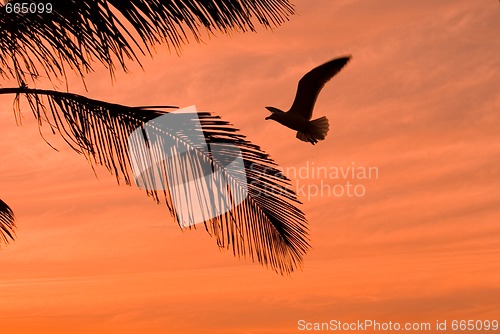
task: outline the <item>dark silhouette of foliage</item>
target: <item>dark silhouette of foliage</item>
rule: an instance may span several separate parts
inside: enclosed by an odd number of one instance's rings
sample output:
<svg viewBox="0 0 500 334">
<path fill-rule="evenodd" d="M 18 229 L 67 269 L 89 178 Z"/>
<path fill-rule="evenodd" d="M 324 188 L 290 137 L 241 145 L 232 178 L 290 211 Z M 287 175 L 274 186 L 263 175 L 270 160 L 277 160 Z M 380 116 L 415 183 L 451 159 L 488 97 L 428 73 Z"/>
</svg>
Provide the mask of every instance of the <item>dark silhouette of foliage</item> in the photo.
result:
<svg viewBox="0 0 500 334">
<path fill-rule="evenodd" d="M 8 243 L 9 241 L 14 239 L 14 231 L 15 227 L 14 216 L 13 212 L 9 206 L 4 202 L 0 199 L 0 243 Z"/>
<path fill-rule="evenodd" d="M 52 3 L 51 13 L 6 13 L 5 7 L 0 7 L 0 75 L 26 81 L 26 77 L 37 78 L 42 73 L 51 78 L 64 76 L 65 65 L 83 75 L 92 70 L 91 61 L 99 61 L 113 72 L 117 64 L 126 71 L 127 60 L 139 61 L 137 54 L 150 54 L 154 45 L 164 43 L 178 51 L 183 43 L 188 43 L 190 34 L 194 40 L 199 41 L 203 31 L 213 34 L 217 32 L 228 33 L 235 31 L 255 31 L 253 20 L 266 27 L 271 27 L 282 24 L 294 10 L 287 0 L 131 0 L 126 1 L 118 0 L 37 0 L 36 3 Z M 10 4 L 31 2 L 27 0 L 11 0 Z"/>
<path fill-rule="evenodd" d="M 137 53 L 150 54 L 155 44 L 165 43 L 177 50 L 188 41 L 188 34 L 198 41 L 204 29 L 210 33 L 255 30 L 253 20 L 267 27 L 278 25 L 294 12 L 287 0 L 263 0 L 245 1 L 227 0 L 187 1 L 133 0 L 124 2 L 116 0 L 70 1 L 55 0 L 52 14 L 0 15 L 0 74 L 6 78 L 16 78 L 20 87 L 0 88 L 0 94 L 15 94 L 15 113 L 20 114 L 20 97 L 24 96 L 40 127 L 48 126 L 52 132 L 60 135 L 72 149 L 83 155 L 91 163 L 105 166 L 116 178 L 119 183 L 131 184 L 131 164 L 127 143 L 129 134 L 167 112 L 158 107 L 133 107 L 96 100 L 67 92 L 27 87 L 27 81 L 36 83 L 42 74 L 51 80 L 65 76 L 65 65 L 83 76 L 92 69 L 91 62 L 96 59 L 113 72 L 117 63 L 126 72 L 127 60 L 139 61 Z M 308 248 L 306 220 L 304 214 L 296 206 L 299 202 L 289 183 L 268 155 L 257 146 L 249 142 L 229 123 L 209 113 L 199 112 L 196 116 L 202 128 L 197 133 L 210 145 L 237 147 L 243 158 L 245 170 L 244 178 L 225 175 L 228 181 L 235 185 L 232 195 L 249 194 L 243 202 L 216 218 L 208 218 L 204 223 L 207 232 L 216 238 L 219 247 L 231 249 L 235 256 L 248 257 L 282 274 L 286 274 L 301 266 L 303 256 Z M 193 150 L 196 154 L 178 164 L 186 167 L 179 169 L 164 163 L 162 177 L 168 184 L 169 177 L 188 178 L 186 174 L 196 173 L 201 163 L 209 161 L 212 170 L 224 172 L 220 161 L 211 151 L 205 152 L 183 137 L 175 128 L 154 127 L 153 135 L 160 141 L 163 135 L 175 138 L 179 146 Z M 174 217 L 179 221 L 170 191 L 145 190 L 157 202 L 164 201 Z M 3 238 L 12 237 L 13 220 L 1 224 Z M 155 154 L 158 161 L 166 161 L 160 152 L 150 149 L 150 154 Z M 206 199 L 198 194 L 202 203 Z M 3 229 L 4 224 L 12 229 Z M 231 156 L 231 149 L 225 152 Z"/>
</svg>

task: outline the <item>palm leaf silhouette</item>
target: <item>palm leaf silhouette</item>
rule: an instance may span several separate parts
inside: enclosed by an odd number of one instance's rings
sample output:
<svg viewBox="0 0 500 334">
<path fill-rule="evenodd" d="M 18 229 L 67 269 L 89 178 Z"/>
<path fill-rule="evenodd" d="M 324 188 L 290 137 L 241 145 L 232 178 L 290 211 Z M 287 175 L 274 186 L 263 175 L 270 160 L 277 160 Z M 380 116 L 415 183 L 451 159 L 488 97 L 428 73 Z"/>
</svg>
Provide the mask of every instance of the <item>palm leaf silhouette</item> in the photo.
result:
<svg viewBox="0 0 500 334">
<path fill-rule="evenodd" d="M 209 36 L 218 32 L 255 31 L 254 21 L 266 27 L 278 26 L 295 12 L 287 0 L 125 0 L 43 0 L 36 3 L 52 4 L 52 13 L 5 13 L 5 8 L 0 7 L 0 77 L 17 80 L 19 88 L 0 88 L 0 94 L 16 94 L 15 113 L 20 114 L 20 94 L 25 96 L 41 130 L 46 126 L 54 133 L 60 134 L 74 150 L 84 155 L 91 164 L 103 165 L 115 176 L 118 183 L 132 184 L 131 157 L 127 148 L 127 137 L 137 129 L 145 129 L 158 117 L 167 113 L 156 107 L 132 107 L 90 99 L 80 95 L 49 90 L 27 88 L 26 81 L 37 83 L 42 76 L 50 81 L 66 79 L 66 70 L 70 69 L 82 77 L 93 70 L 91 62 L 96 61 L 108 68 L 112 77 L 117 66 L 126 72 L 129 60 L 140 63 L 138 55 L 151 55 L 156 44 L 166 44 L 178 53 L 181 46 L 191 40 L 200 41 L 204 32 Z M 245 140 L 230 123 L 208 113 L 195 114 L 202 127 L 195 132 L 210 146 L 222 148 L 230 160 L 235 151 L 224 147 L 236 147 L 243 157 L 244 173 L 223 176 L 231 185 L 219 199 L 232 208 L 215 217 L 208 217 L 204 222 L 206 230 L 215 237 L 220 248 L 230 248 L 237 257 L 248 257 L 282 274 L 289 273 L 301 265 L 302 258 L 308 248 L 306 221 L 304 215 L 296 206 L 298 202 L 287 178 L 283 176 L 272 160 L 257 146 Z M 212 150 L 204 151 L 173 127 L 150 127 L 148 143 L 162 143 L 162 137 L 174 138 L 179 147 L 191 149 L 195 154 L 171 160 L 165 159 L 154 144 L 140 149 L 139 154 L 153 156 L 162 163 L 159 169 L 162 183 L 186 180 L 203 174 L 202 164 L 208 163 L 212 171 L 224 171 L 223 162 Z M 158 190 L 155 186 L 146 188 L 146 192 L 157 202 L 164 201 L 178 222 L 182 218 L 174 203 L 177 195 L 194 191 L 181 186 L 173 194 L 170 189 Z M 5 209 L 1 214 L 8 219 L 2 222 L 0 233 L 4 240 L 13 236 L 13 213 Z M 203 197 L 194 189 L 200 203 L 206 203 L 214 198 Z M 146 173 L 140 182 L 147 184 L 153 182 Z M 26 0 L 11 0 L 11 4 L 26 2 Z M 220 183 L 214 189 L 221 189 L 228 184 Z M 233 202 L 236 197 L 245 199 L 240 203 Z"/>
<path fill-rule="evenodd" d="M 238 175 L 225 173 L 224 180 L 213 189 L 223 189 L 226 185 L 223 181 L 235 184 L 228 196 L 221 196 L 218 200 L 231 201 L 231 197 L 247 193 L 246 199 L 237 205 L 230 203 L 232 209 L 214 218 L 204 219 L 205 228 L 217 241 L 218 247 L 231 249 L 235 256 L 248 257 L 283 274 L 289 273 L 301 265 L 303 256 L 308 249 L 306 220 L 303 213 L 294 205 L 298 203 L 296 195 L 290 188 L 289 180 L 280 172 L 273 160 L 256 145 L 249 142 L 229 123 L 209 113 L 199 111 L 195 116 L 200 122 L 201 127 L 197 133 L 212 147 L 216 146 L 224 148 L 224 158 L 231 159 L 236 152 L 229 147 L 237 147 L 242 156 L 245 170 Z M 223 161 L 212 151 L 204 151 L 198 147 L 192 137 L 186 138 L 178 128 L 158 125 L 150 122 L 167 112 L 144 107 L 132 107 L 95 100 L 78 95 L 54 91 L 23 88 L 0 88 L 0 94 L 11 93 L 24 94 L 40 126 L 48 125 L 53 132 L 60 134 L 73 149 L 82 154 L 93 164 L 104 165 L 116 178 L 119 184 L 122 179 L 128 185 L 132 184 L 130 152 L 127 148 L 130 135 L 137 129 L 143 129 L 148 126 L 148 142 L 163 145 L 161 139 L 167 137 L 174 138 L 179 147 L 191 149 L 196 154 L 187 157 L 182 155 L 174 156 L 174 161 L 166 159 L 162 150 L 152 146 L 145 147 L 141 153 L 156 156 L 155 161 L 162 161 L 161 172 L 162 182 L 168 183 L 178 179 L 178 191 L 182 194 L 194 191 L 183 186 L 185 181 L 202 173 L 203 162 L 208 161 L 213 171 L 224 172 Z M 164 200 L 173 216 L 179 221 L 179 213 L 173 202 L 173 194 L 168 190 L 157 190 L 153 186 L 145 190 L 157 202 Z M 201 204 L 213 201 L 200 191 L 195 191 Z M 146 176 L 142 183 L 154 182 Z M 16 113 L 20 112 L 18 102 Z"/>
<path fill-rule="evenodd" d="M 108 67 L 112 75 L 117 64 L 125 70 L 127 60 L 139 61 L 137 54 L 150 54 L 154 45 L 165 43 L 177 51 L 192 38 L 199 42 L 203 31 L 214 34 L 218 31 L 225 33 L 236 31 L 255 31 L 253 20 L 266 27 L 277 26 L 285 21 L 295 12 L 287 0 L 179 0 L 174 1 L 160 0 L 40 0 L 35 3 L 50 3 L 53 11 L 41 13 L 6 13 L 6 8 L 0 7 L 0 76 L 14 78 L 26 83 L 27 78 L 36 79 L 43 75 L 50 78 L 65 77 L 65 64 L 82 76 L 92 70 L 91 62 L 96 60 Z M 10 0 L 10 4 L 30 2 L 26 0 Z"/>
<path fill-rule="evenodd" d="M 8 243 L 9 241 L 14 239 L 14 231 L 15 227 L 13 211 L 11 209 L 4 201 L 0 200 L 0 243 Z"/>
</svg>

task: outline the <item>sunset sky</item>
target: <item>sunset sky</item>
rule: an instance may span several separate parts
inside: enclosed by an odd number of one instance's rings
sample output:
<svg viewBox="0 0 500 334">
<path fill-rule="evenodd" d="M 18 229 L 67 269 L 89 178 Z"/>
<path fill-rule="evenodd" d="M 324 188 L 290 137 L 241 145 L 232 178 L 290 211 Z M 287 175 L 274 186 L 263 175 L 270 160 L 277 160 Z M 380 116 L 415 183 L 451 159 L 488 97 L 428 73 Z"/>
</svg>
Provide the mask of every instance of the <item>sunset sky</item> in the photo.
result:
<svg viewBox="0 0 500 334">
<path fill-rule="evenodd" d="M 67 147 L 58 137 L 46 132 L 46 139 L 60 150 L 56 153 L 41 137 L 25 102 L 23 126 L 16 126 L 12 106 L 13 96 L 0 96 L 0 118 L 1 186 L 0 197 L 14 209 L 18 227 L 16 241 L 0 249 L 0 333 L 204 333 L 208 334 L 241 333 L 277 334 L 300 333 L 296 323 L 301 319 L 311 322 L 372 320 L 400 322 L 432 322 L 448 319 L 500 319 L 500 3 L 495 0 L 402 1 L 398 0 L 294 0 L 297 15 L 273 31 L 259 27 L 257 33 L 205 36 L 203 44 L 187 44 L 179 56 L 160 45 L 153 59 L 144 59 L 144 71 L 132 63 L 130 75 L 118 71 L 114 83 L 105 69 L 96 64 L 96 72 L 86 78 L 88 92 L 77 79 L 70 79 L 70 92 L 125 105 L 196 105 L 198 110 L 209 111 L 230 121 L 288 172 L 301 168 L 375 168 L 379 173 L 370 178 L 291 177 L 303 203 L 301 207 L 309 220 L 311 250 L 305 255 L 303 269 L 286 278 L 247 259 L 236 259 L 230 251 L 221 251 L 203 228 L 182 232 L 164 205 L 157 205 L 138 188 L 119 186 L 105 169 L 97 168 L 97 179 L 86 160 Z M 308 70 L 335 57 L 352 54 L 353 60 L 325 86 L 316 104 L 314 117 L 328 116 L 331 129 L 326 139 L 315 146 L 296 140 L 294 132 L 266 118 L 268 105 L 288 110 L 298 81 Z M 344 186 L 347 181 L 365 191 L 361 197 L 314 192 Z"/>
</svg>

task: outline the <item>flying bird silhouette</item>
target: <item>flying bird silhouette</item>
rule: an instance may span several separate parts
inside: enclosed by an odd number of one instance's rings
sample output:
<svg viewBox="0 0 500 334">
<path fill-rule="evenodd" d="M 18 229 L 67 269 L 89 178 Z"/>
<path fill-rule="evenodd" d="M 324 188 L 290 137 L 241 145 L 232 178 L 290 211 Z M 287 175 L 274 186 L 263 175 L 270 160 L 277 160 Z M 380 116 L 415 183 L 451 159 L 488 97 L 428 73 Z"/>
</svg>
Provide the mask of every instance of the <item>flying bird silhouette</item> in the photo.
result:
<svg viewBox="0 0 500 334">
<path fill-rule="evenodd" d="M 351 58 L 351 56 L 337 58 L 332 60 L 311 70 L 300 79 L 294 101 L 290 109 L 286 112 L 274 107 L 265 107 L 273 113 L 264 119 L 271 119 L 285 126 L 297 131 L 296 137 L 302 141 L 309 142 L 314 145 L 319 141 L 325 139 L 329 129 L 328 119 L 324 116 L 311 121 L 314 105 L 321 90 L 328 81 L 344 67 Z"/>
</svg>

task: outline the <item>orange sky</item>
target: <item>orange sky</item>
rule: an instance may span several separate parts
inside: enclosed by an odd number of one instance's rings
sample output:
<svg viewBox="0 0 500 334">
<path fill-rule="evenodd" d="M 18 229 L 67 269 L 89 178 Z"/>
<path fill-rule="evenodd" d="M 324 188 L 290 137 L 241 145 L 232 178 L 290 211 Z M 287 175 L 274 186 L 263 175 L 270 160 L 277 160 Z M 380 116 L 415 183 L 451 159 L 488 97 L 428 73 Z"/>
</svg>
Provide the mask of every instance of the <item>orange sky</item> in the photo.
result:
<svg viewBox="0 0 500 334">
<path fill-rule="evenodd" d="M 23 127 L 16 127 L 12 111 L 12 97 L 0 97 L 1 198 L 16 211 L 18 228 L 17 240 L 0 251 L 0 332 L 4 333 L 298 333 L 297 320 L 316 321 L 371 319 L 394 322 L 500 318 L 500 135 L 498 130 L 500 103 L 500 4 L 493 0 L 447 0 L 430 2 L 390 0 L 364 1 L 296 0 L 297 16 L 273 32 L 260 29 L 258 33 L 205 38 L 206 44 L 187 44 L 180 58 L 161 46 L 153 60 L 144 60 L 145 72 L 132 64 L 133 75 L 119 73 L 113 85 L 103 68 L 87 77 L 88 92 L 74 79 L 70 90 L 94 98 L 130 105 L 158 104 L 193 105 L 215 113 L 234 123 L 248 139 L 261 146 L 284 168 L 312 165 L 326 167 L 377 166 L 379 179 L 350 181 L 363 186 L 367 193 L 363 197 L 301 195 L 302 207 L 310 222 L 312 248 L 305 257 L 304 270 L 284 278 L 252 262 L 234 258 L 230 252 L 219 251 L 215 243 L 202 229 L 182 233 L 164 206 L 156 205 L 137 188 L 115 186 L 114 178 L 98 168 L 98 180 L 86 162 L 55 137 L 48 137 L 61 151 L 56 153 L 41 139 L 27 108 Z M 267 105 L 288 109 L 298 80 L 307 70 L 332 58 L 351 53 L 354 59 L 323 89 L 314 113 L 328 116 L 332 127 L 326 140 L 314 146 L 297 141 L 293 132 L 273 122 L 264 121 Z M 315 179 L 292 181 L 317 187 L 322 183 L 332 187 L 347 180 Z"/>
</svg>

